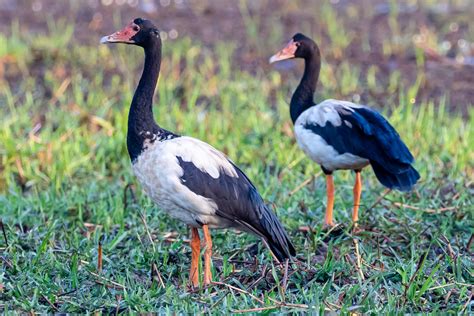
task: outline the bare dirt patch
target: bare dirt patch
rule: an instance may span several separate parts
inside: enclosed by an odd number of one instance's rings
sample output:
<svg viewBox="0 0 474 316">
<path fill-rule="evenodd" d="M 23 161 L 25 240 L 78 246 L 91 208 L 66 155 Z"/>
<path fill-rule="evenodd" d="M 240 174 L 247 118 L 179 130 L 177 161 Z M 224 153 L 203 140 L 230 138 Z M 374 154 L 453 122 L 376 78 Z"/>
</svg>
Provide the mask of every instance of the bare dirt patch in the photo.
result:
<svg viewBox="0 0 474 316">
<path fill-rule="evenodd" d="M 474 14 L 474 7 L 467 1 L 455 1 L 426 5 L 422 2 L 415 4 L 401 1 L 396 9 L 390 6 L 390 2 L 375 0 L 333 0 L 330 5 L 336 13 L 335 17 L 324 15 L 324 7 L 329 3 L 325 1 L 251 1 L 247 2 L 231 1 L 164 0 L 158 1 L 132 0 L 92 0 L 76 2 L 45 0 L 4 0 L 0 5 L 0 31 L 8 36 L 12 33 L 12 25 L 18 24 L 20 33 L 38 34 L 49 30 L 53 21 L 65 20 L 75 25 L 74 34 L 75 40 L 82 43 L 95 44 L 101 35 L 114 31 L 118 24 L 137 16 L 149 17 L 163 29 L 165 37 L 172 38 L 186 36 L 210 46 L 220 41 L 231 41 L 237 44 L 234 65 L 251 72 L 261 68 L 268 69 L 267 57 L 297 31 L 311 32 L 320 44 L 326 62 L 336 65 L 344 61 L 361 68 L 361 78 L 366 78 L 368 67 L 376 65 L 380 72 L 377 78 L 383 86 L 387 86 L 390 74 L 397 69 L 400 73 L 401 88 L 413 86 L 423 71 L 416 100 L 433 100 L 437 104 L 447 96 L 447 104 L 455 112 L 466 114 L 474 99 L 474 34 L 468 23 Z M 343 32 L 351 35 L 350 44 L 339 53 L 334 49 L 335 43 L 328 29 L 329 23 L 334 23 Z M 369 95 L 382 105 L 386 102 L 389 93 L 385 90 Z M 424 62 L 421 68 L 417 63 L 417 49 L 422 51 Z M 4 69 L 9 59 L 0 57 L 0 69 Z M 361 102 L 365 101 L 362 93 Z M 283 35 L 275 37 L 278 32 Z"/>
</svg>

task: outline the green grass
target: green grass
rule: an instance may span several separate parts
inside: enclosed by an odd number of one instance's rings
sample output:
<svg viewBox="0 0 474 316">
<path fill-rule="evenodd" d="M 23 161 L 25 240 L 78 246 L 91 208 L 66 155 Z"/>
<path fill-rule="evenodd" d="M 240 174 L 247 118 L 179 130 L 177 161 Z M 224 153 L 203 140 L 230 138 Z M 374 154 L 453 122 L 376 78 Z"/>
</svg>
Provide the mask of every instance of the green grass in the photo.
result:
<svg viewBox="0 0 474 316">
<path fill-rule="evenodd" d="M 164 43 L 164 59 L 154 111 L 158 123 L 167 129 L 204 140 L 223 151 L 247 173 L 286 226 L 297 249 L 297 260 L 292 263 L 286 291 L 281 288 L 282 270 L 273 264 L 269 253 L 255 237 L 230 231 L 214 231 L 214 279 L 223 283 L 201 291 L 189 292 L 187 278 L 190 256 L 187 227 L 170 219 L 143 194 L 132 175 L 125 144 L 128 107 L 141 69 L 142 52 L 134 47 L 79 44 L 71 41 L 73 26 L 59 23 L 41 36 L 23 35 L 13 26 L 11 35 L 0 38 L 6 45 L 0 51 L 0 59 L 9 56 L 9 72 L 22 79 L 14 81 L 0 80 L 0 211 L 8 242 L 0 235 L 0 311 L 32 312 L 141 311 L 218 313 L 264 307 L 271 311 L 309 310 L 372 313 L 446 312 L 461 313 L 468 310 L 474 288 L 472 249 L 466 248 L 473 233 L 474 114 L 464 117 L 448 111 L 449 105 L 442 99 L 413 102 L 419 89 L 419 81 L 407 86 L 397 80 L 397 71 L 383 84 L 378 81 L 379 69 L 374 65 L 366 74 L 357 64 L 326 62 L 323 66 L 317 99 L 332 97 L 349 99 L 365 90 L 373 92 L 390 91 L 386 104 L 380 105 L 370 98 L 368 103 L 384 111 L 414 154 L 422 178 L 414 191 L 409 193 L 390 192 L 386 195 L 369 168 L 363 173 L 364 190 L 361 211 L 361 231 L 353 235 L 350 228 L 353 174 L 338 171 L 335 176 L 336 189 L 335 218 L 347 226 L 340 236 L 328 237 L 321 228 L 325 205 L 325 185 L 319 167 L 306 158 L 293 140 L 287 102 L 300 74 L 285 76 L 269 67 L 253 74 L 239 69 L 232 61 L 237 43 L 216 43 L 215 50 L 204 46 L 199 41 L 186 38 Z M 354 31 L 338 32 L 333 20 L 327 20 L 321 28 L 334 39 L 334 47 L 326 47 L 325 57 L 337 59 L 344 55 Z M 281 41 L 268 43 L 270 50 L 256 49 L 262 58 L 273 53 L 288 39 L 281 35 Z M 96 266 L 98 244 L 102 240 L 104 252 L 103 271 L 99 273 Z M 249 37 L 256 36 L 261 22 L 257 21 L 246 31 Z M 354 239 L 358 242 L 362 267 L 358 270 Z M 243 2 L 240 7 L 247 21 L 253 19 Z M 301 183 L 314 176 L 314 180 L 292 193 Z M 322 8 L 325 15 L 335 14 L 329 5 Z M 160 276 L 151 280 L 153 262 Z M 313 227 L 310 233 L 299 231 L 300 225 Z M 396 45 L 388 39 L 385 45 L 393 50 Z M 248 45 L 259 45 L 252 38 Z"/>
</svg>

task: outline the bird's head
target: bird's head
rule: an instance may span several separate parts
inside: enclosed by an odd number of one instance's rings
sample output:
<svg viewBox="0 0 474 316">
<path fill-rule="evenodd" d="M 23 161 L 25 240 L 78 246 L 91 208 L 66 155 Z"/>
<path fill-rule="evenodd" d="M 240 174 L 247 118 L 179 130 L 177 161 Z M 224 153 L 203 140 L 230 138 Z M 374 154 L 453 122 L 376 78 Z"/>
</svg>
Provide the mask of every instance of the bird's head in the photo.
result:
<svg viewBox="0 0 474 316">
<path fill-rule="evenodd" d="M 270 58 L 268 62 L 272 63 L 283 60 L 295 58 L 301 58 L 305 59 L 310 57 L 315 53 L 319 53 L 319 50 L 315 42 L 310 38 L 300 33 L 296 33 L 292 38 L 286 46 Z"/>
<path fill-rule="evenodd" d="M 101 43 L 122 43 L 136 45 L 143 47 L 147 46 L 151 42 L 155 40 L 160 39 L 160 35 L 159 31 L 155 25 L 151 21 L 144 19 L 140 18 L 136 18 L 128 23 L 123 29 L 112 34 L 101 38 Z"/>
</svg>

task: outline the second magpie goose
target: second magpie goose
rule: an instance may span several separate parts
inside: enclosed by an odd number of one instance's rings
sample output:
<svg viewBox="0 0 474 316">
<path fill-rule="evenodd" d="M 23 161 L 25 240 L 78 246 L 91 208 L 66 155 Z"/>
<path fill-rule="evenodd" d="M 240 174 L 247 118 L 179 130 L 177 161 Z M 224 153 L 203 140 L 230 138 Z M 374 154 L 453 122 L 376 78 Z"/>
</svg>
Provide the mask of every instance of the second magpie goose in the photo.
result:
<svg viewBox="0 0 474 316">
<path fill-rule="evenodd" d="M 302 58 L 305 62 L 305 68 L 303 76 L 297 88 L 292 97 L 290 105 L 290 113 L 294 126 L 296 139 L 299 145 L 311 159 L 319 164 L 326 175 L 327 195 L 327 204 L 324 225 L 334 226 L 333 215 L 334 196 L 333 171 L 341 169 L 355 170 L 356 178 L 353 191 L 354 199 L 352 218 L 355 225 L 357 224 L 362 186 L 360 170 L 370 164 L 378 180 L 388 188 L 404 191 L 410 190 L 420 177 L 417 171 L 412 165 L 414 158 L 396 131 L 384 117 L 374 110 L 366 106 L 345 101 L 329 99 L 318 104 L 314 104 L 313 97 L 319 77 L 321 62 L 321 57 L 319 47 L 313 40 L 298 32 L 284 48 L 270 58 L 270 63 L 293 58 Z"/>
</svg>

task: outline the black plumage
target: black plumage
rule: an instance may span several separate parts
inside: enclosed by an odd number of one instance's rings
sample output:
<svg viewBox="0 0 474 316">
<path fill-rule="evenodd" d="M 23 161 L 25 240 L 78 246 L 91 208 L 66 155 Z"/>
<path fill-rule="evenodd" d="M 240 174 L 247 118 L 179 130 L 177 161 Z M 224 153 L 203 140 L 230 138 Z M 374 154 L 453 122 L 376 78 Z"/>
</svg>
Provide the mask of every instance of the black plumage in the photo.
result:
<svg viewBox="0 0 474 316">
<path fill-rule="evenodd" d="M 288 237 L 284 229 L 274 214 L 265 203 L 255 187 L 242 171 L 231 162 L 238 176 L 236 177 L 228 175 L 224 170 L 220 170 L 219 176 L 215 178 L 198 168 L 191 162 L 184 161 L 181 157 L 177 157 L 179 164 L 183 170 L 183 174 L 181 177 L 181 183 L 195 193 L 210 199 L 216 203 L 217 207 L 216 215 L 224 218 L 235 223 L 235 226 L 249 230 L 265 239 L 265 240 L 279 261 L 283 261 L 285 259 L 295 255 L 295 250 Z"/>
<path fill-rule="evenodd" d="M 341 119 L 341 124 L 335 126 L 329 121 L 323 126 L 313 122 L 306 122 L 303 126 L 321 137 L 340 154 L 349 153 L 369 160 L 376 175 L 379 181 L 390 189 L 396 189 L 404 191 L 410 190 L 419 178 L 419 173 L 410 165 L 415 160 L 409 150 L 403 142 L 397 132 L 382 115 L 371 109 L 363 106 L 357 107 L 353 107 L 349 110 L 342 106 L 334 106 Z"/>
<path fill-rule="evenodd" d="M 323 171 L 326 175 L 327 193 L 327 202 L 325 220 L 326 225 L 333 226 L 334 186 L 332 175 L 333 170 L 346 169 L 354 170 L 356 174 L 354 189 L 353 221 L 357 224 L 362 186 L 361 175 L 361 169 L 370 164 L 378 180 L 384 185 L 391 189 L 406 191 L 411 189 L 420 177 L 412 165 L 414 158 L 396 131 L 383 116 L 368 107 L 344 101 L 327 100 L 315 105 L 313 98 L 318 80 L 321 66 L 321 55 L 318 45 L 311 39 L 298 32 L 285 47 L 270 58 L 270 63 L 286 59 L 299 58 L 304 59 L 305 65 L 304 73 L 298 86 L 291 99 L 290 108 L 290 114 L 295 127 L 295 135 L 299 144 L 308 156 L 321 165 Z"/>
</svg>

